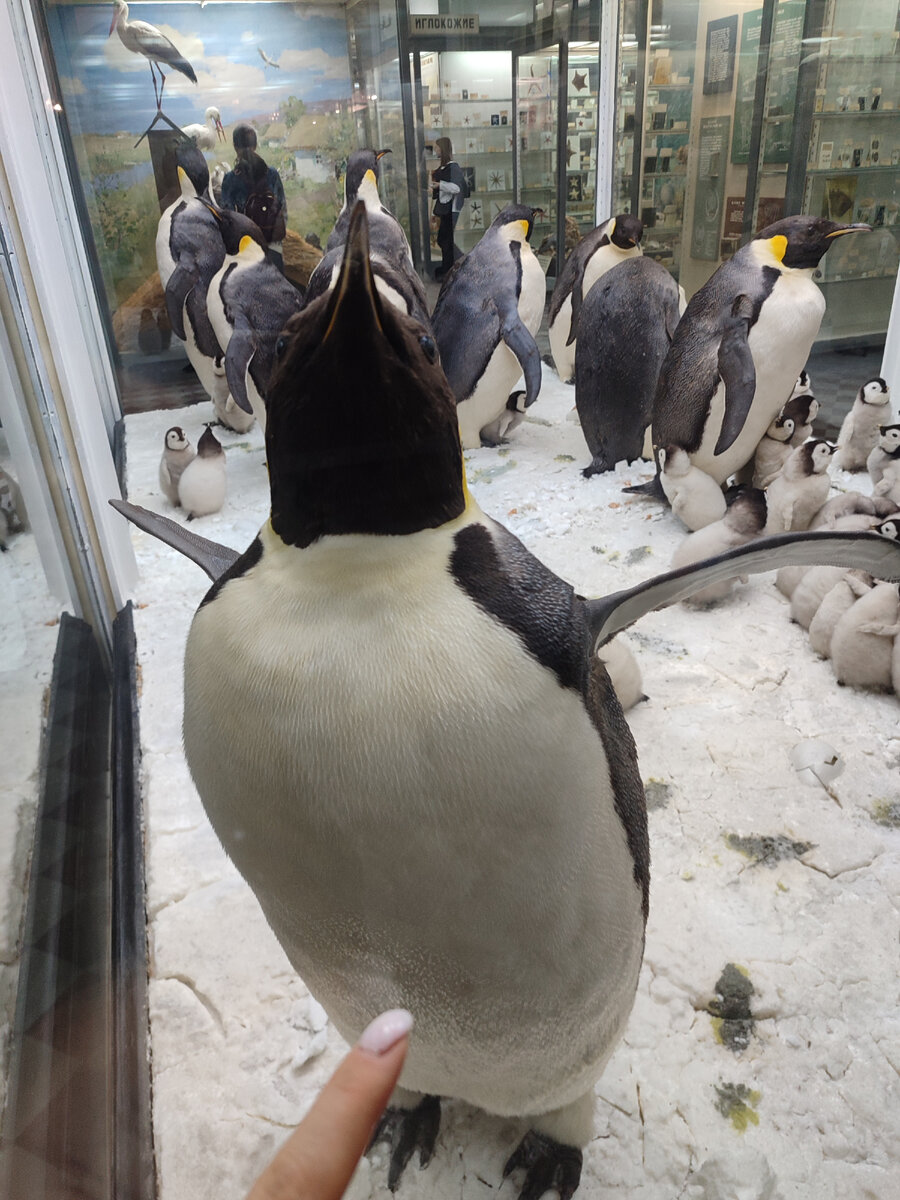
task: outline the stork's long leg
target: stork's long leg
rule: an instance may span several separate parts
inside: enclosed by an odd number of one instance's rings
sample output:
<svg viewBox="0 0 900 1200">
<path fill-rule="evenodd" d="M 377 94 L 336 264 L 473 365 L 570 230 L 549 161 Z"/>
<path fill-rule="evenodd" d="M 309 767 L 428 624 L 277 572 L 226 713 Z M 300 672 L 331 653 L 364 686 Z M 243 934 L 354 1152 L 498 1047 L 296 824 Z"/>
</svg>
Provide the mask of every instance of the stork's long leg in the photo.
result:
<svg viewBox="0 0 900 1200">
<path fill-rule="evenodd" d="M 157 70 L 159 71 L 161 82 L 159 97 L 159 104 L 158 106 L 161 112 L 161 107 L 162 97 L 166 79 L 166 77 L 162 71 L 159 63 L 157 63 Z"/>
<path fill-rule="evenodd" d="M 155 75 L 154 63 L 152 59 L 148 59 L 151 72 L 151 77 L 154 89 L 154 94 L 157 104 L 158 112 L 161 108 L 161 96 L 157 89 L 156 74 Z"/>
</svg>

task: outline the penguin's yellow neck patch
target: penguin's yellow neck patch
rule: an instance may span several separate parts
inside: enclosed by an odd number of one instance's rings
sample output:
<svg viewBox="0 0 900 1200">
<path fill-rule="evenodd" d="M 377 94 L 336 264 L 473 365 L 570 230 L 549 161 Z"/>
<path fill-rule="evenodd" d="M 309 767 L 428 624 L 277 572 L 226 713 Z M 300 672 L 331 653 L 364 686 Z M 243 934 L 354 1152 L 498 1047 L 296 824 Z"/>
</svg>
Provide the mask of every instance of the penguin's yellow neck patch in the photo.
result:
<svg viewBox="0 0 900 1200">
<path fill-rule="evenodd" d="M 775 258 L 780 262 L 782 262 L 788 246 L 788 239 L 783 235 L 777 235 L 768 239 L 770 249 Z"/>
<path fill-rule="evenodd" d="M 239 245 L 239 253 L 243 253 L 247 251 L 256 244 L 251 236 L 245 236 L 241 238 Z"/>
<path fill-rule="evenodd" d="M 372 185 L 377 186 L 376 177 L 372 169 L 368 169 L 365 173 L 363 180 L 371 184 Z"/>
</svg>

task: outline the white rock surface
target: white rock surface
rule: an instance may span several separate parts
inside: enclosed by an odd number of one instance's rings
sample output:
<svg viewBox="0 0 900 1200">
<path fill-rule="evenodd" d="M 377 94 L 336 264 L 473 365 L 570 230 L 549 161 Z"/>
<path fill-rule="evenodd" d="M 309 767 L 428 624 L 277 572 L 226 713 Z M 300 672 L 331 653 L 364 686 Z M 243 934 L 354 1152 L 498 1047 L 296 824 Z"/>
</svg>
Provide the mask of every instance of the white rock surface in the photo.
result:
<svg viewBox="0 0 900 1200">
<path fill-rule="evenodd" d="M 900 1008 L 897 981 L 897 939 L 900 904 L 900 705 L 895 697 L 841 689 L 788 616 L 788 604 L 768 576 L 757 576 L 716 607 L 702 612 L 681 605 L 649 616 L 629 633 L 649 699 L 628 713 L 650 790 L 651 906 L 644 966 L 627 1034 L 597 1087 L 596 1137 L 586 1150 L 581 1196 L 594 1200 L 823 1200 L 895 1200 L 900 1169 Z M 142 706 L 149 889 L 154 1102 L 162 1200 L 238 1199 L 308 1106 L 344 1050 L 338 1037 L 323 1025 L 245 887 L 213 838 L 180 756 L 181 658 L 188 622 L 209 584 L 200 570 L 145 535 L 133 534 L 142 568 L 136 619 L 143 683 Z M 467 453 L 469 483 L 480 504 L 581 593 L 589 596 L 631 585 L 665 568 L 684 532 L 670 512 L 619 490 L 647 474 L 638 465 L 584 481 L 578 472 L 586 453 L 579 427 L 566 420 L 573 393 L 547 368 L 541 397 L 507 448 Z M 516 1200 L 514 1182 L 500 1183 L 503 1163 L 522 1133 L 520 1125 L 448 1102 L 434 1161 L 424 1173 L 408 1169 L 397 1199 L 450 1200 L 491 1195 Z M 268 513 L 261 435 L 255 430 L 242 437 L 217 431 L 229 454 L 229 497 L 221 514 L 191 523 L 198 533 L 244 549 Z M 173 414 L 160 411 L 127 418 L 130 499 L 176 516 L 157 492 L 158 447 Z M 708 1006 L 726 963 L 743 967 L 753 984 L 754 1033 L 740 1054 L 720 1042 Z M 824 739 L 846 766 L 827 788 L 801 786 L 790 756 L 807 739 Z M 354 1178 L 352 1200 L 388 1198 L 383 1150 Z M 178 419 L 194 442 L 210 406 L 181 411 Z"/>
</svg>

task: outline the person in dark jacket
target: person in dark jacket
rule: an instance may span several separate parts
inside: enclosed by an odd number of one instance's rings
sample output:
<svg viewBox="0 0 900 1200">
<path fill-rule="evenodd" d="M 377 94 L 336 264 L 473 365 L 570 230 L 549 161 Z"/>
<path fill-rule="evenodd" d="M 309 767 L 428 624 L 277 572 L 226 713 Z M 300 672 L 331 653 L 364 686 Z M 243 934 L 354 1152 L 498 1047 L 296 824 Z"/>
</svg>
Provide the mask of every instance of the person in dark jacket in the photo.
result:
<svg viewBox="0 0 900 1200">
<path fill-rule="evenodd" d="M 240 123 L 233 130 L 233 143 L 236 153 L 235 167 L 224 176 L 221 188 L 221 207 L 249 215 L 257 220 L 268 243 L 269 257 L 283 271 L 283 242 L 286 220 L 286 202 L 282 180 L 277 170 L 267 165 L 257 152 L 257 133 L 250 124 Z M 274 200 L 274 210 L 268 222 L 258 219 L 257 212 L 261 207 L 259 197 L 270 195 Z"/>
<path fill-rule="evenodd" d="M 434 271 L 435 279 L 442 278 L 452 266 L 457 253 L 454 244 L 454 230 L 461 210 L 468 193 L 462 168 L 453 158 L 452 144 L 449 138 L 441 137 L 436 140 L 435 147 L 440 157 L 440 165 L 432 173 L 433 215 L 439 219 L 437 242 L 442 254 L 441 266 Z"/>
</svg>

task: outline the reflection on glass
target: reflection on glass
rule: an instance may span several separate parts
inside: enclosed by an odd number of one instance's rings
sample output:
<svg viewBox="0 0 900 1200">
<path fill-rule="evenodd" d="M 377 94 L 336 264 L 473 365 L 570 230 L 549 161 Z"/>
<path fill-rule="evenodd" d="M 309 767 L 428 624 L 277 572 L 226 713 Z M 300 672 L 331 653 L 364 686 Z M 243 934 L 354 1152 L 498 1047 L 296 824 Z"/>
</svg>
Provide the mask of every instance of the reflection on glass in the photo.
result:
<svg viewBox="0 0 900 1200">
<path fill-rule="evenodd" d="M 536 228 L 548 228 L 547 236 L 542 239 L 540 234 L 532 241 L 547 273 L 556 274 L 555 237 L 557 214 L 557 148 L 558 50 L 554 46 L 534 54 L 520 56 L 517 61 L 518 134 L 518 201 L 543 211 L 536 223 Z"/>
<path fill-rule="evenodd" d="M 573 43 L 570 48 L 566 86 L 567 118 L 566 129 L 566 145 L 560 148 L 566 159 L 566 216 L 576 223 L 582 235 L 595 227 L 597 152 L 597 94 L 599 79 L 598 44 L 594 43 Z"/>
</svg>

